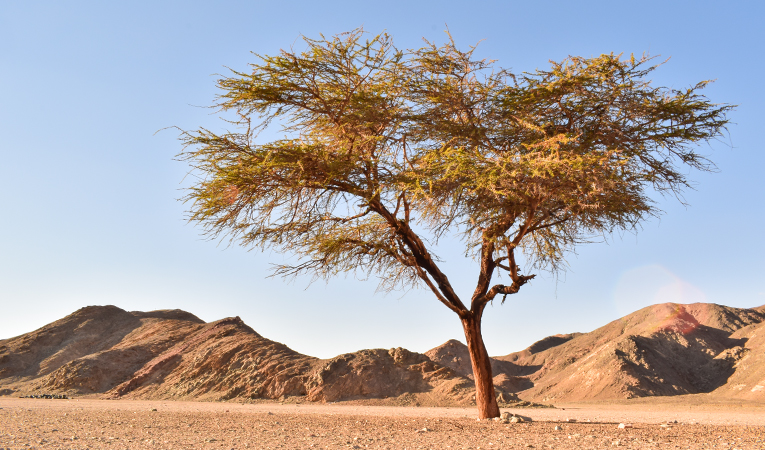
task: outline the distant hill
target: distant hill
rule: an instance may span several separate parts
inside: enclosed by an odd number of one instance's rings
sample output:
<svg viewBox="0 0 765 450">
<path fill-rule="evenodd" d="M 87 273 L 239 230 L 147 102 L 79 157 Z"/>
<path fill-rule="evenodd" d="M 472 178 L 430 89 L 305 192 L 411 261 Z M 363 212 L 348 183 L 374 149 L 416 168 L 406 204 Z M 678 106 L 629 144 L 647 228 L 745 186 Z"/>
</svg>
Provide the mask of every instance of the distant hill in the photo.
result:
<svg viewBox="0 0 765 450">
<path fill-rule="evenodd" d="M 365 399 L 394 404 L 467 405 L 473 402 L 474 386 L 467 346 L 453 339 L 421 355 L 402 348 L 362 350 L 324 360 L 297 353 L 285 345 L 264 338 L 236 317 L 208 323 L 183 310 L 128 312 L 114 306 L 89 306 L 35 331 L 0 342 L 0 395 L 26 395 L 37 393 L 91 394 L 109 398 L 139 398 L 215 400 L 299 397 L 319 402 Z M 502 402 L 511 403 L 523 400 L 546 403 L 706 393 L 715 398 L 765 399 L 765 307 L 742 309 L 710 304 L 663 304 L 645 308 L 591 332 L 552 336 L 538 341 L 525 350 L 491 359 L 495 386 Z"/>
<path fill-rule="evenodd" d="M 764 336 L 756 336 L 765 321 L 765 309 L 742 309 L 710 304 L 683 305 L 669 303 L 647 307 L 591 332 L 578 335 L 560 344 L 538 352 L 524 351 L 497 358 L 534 371 L 525 376 L 531 387 L 517 392 L 524 399 L 547 402 L 562 401 L 620 399 L 638 397 L 706 393 L 765 399 L 760 386 L 765 385 Z M 736 392 L 724 387 L 737 378 L 741 380 Z"/>
<path fill-rule="evenodd" d="M 98 394 L 107 398 L 144 398 L 216 400 L 274 398 L 304 395 L 308 400 L 328 402 L 355 399 L 393 399 L 402 404 L 471 404 L 474 393 L 473 381 L 448 368 L 435 363 L 423 355 L 400 348 L 387 350 L 363 350 L 324 360 L 300 354 L 281 344 L 262 337 L 236 317 L 206 323 L 190 313 L 179 311 L 128 312 L 114 306 L 89 306 L 31 333 L 0 341 L 0 395 L 27 395 L 37 393 Z"/>
</svg>

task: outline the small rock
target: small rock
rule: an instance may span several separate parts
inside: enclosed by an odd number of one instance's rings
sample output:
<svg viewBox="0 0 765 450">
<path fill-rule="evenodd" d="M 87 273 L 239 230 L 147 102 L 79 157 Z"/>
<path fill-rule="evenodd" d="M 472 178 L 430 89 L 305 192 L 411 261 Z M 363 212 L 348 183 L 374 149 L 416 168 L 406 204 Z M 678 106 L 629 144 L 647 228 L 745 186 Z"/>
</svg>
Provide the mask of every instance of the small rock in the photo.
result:
<svg viewBox="0 0 765 450">
<path fill-rule="evenodd" d="M 576 422 L 577 420 L 573 418 L 568 418 L 564 420 L 567 422 Z"/>
<path fill-rule="evenodd" d="M 562 429 L 563 428 L 559 426 L 555 426 L 554 429 L 556 431 L 561 431 Z"/>
<path fill-rule="evenodd" d="M 427 427 L 424 428 L 416 430 L 416 433 L 424 433 L 430 431 Z"/>
<path fill-rule="evenodd" d="M 514 415 L 508 412 L 502 412 L 500 416 L 500 419 L 509 419 Z"/>
<path fill-rule="evenodd" d="M 620 423 L 618 426 L 619 429 L 622 429 L 633 428 L 633 425 L 628 423 Z"/>
<path fill-rule="evenodd" d="M 155 408 L 151 408 L 150 411 L 156 412 L 158 410 Z"/>
</svg>

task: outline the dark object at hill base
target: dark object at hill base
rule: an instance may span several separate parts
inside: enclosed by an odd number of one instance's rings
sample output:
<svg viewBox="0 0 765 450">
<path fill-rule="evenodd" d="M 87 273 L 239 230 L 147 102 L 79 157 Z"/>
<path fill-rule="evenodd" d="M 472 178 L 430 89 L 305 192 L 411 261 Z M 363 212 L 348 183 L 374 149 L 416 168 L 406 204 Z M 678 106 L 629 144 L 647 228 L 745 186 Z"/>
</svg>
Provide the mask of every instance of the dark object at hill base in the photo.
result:
<svg viewBox="0 0 765 450">
<path fill-rule="evenodd" d="M 35 394 L 31 395 L 19 396 L 19 398 L 25 398 L 46 399 L 69 399 L 69 397 L 65 394 Z"/>
</svg>

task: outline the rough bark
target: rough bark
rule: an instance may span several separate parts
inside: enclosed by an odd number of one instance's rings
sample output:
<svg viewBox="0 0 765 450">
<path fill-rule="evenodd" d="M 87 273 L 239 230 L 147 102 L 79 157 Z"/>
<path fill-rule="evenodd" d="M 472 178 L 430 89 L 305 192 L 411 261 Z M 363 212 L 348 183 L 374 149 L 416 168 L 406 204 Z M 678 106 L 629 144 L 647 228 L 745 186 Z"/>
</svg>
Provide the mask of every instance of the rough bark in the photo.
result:
<svg viewBox="0 0 765 450">
<path fill-rule="evenodd" d="M 471 360 L 476 388 L 476 403 L 480 419 L 499 417 L 500 413 L 496 398 L 493 382 L 493 378 L 489 355 L 485 347 L 481 332 L 481 318 L 471 315 L 471 317 L 463 318 L 462 323 Z"/>
</svg>

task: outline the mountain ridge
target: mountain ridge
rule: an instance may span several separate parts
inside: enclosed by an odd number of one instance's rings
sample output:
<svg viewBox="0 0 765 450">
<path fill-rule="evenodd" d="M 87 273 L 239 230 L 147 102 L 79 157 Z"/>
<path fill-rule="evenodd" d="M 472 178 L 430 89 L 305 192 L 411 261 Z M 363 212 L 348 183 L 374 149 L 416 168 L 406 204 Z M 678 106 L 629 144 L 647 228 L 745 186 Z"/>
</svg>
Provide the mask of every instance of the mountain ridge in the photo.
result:
<svg viewBox="0 0 765 450">
<path fill-rule="evenodd" d="M 72 395 L 96 395 L 106 398 L 217 400 L 302 397 L 309 401 L 373 400 L 399 404 L 466 405 L 473 403 L 474 385 L 467 346 L 453 339 L 422 354 L 401 348 L 360 350 L 324 360 L 299 353 L 285 345 L 263 337 L 236 316 L 208 323 L 183 310 L 127 311 L 110 305 L 86 307 L 29 333 L 0 341 L 0 395 L 25 395 L 36 392 L 65 393 Z M 538 341 L 522 351 L 491 358 L 495 387 L 501 402 L 511 403 L 523 400 L 544 403 L 706 393 L 715 398 L 765 399 L 765 305 L 747 309 L 703 303 L 685 305 L 669 303 L 644 308 L 587 333 L 556 334 Z"/>
</svg>

